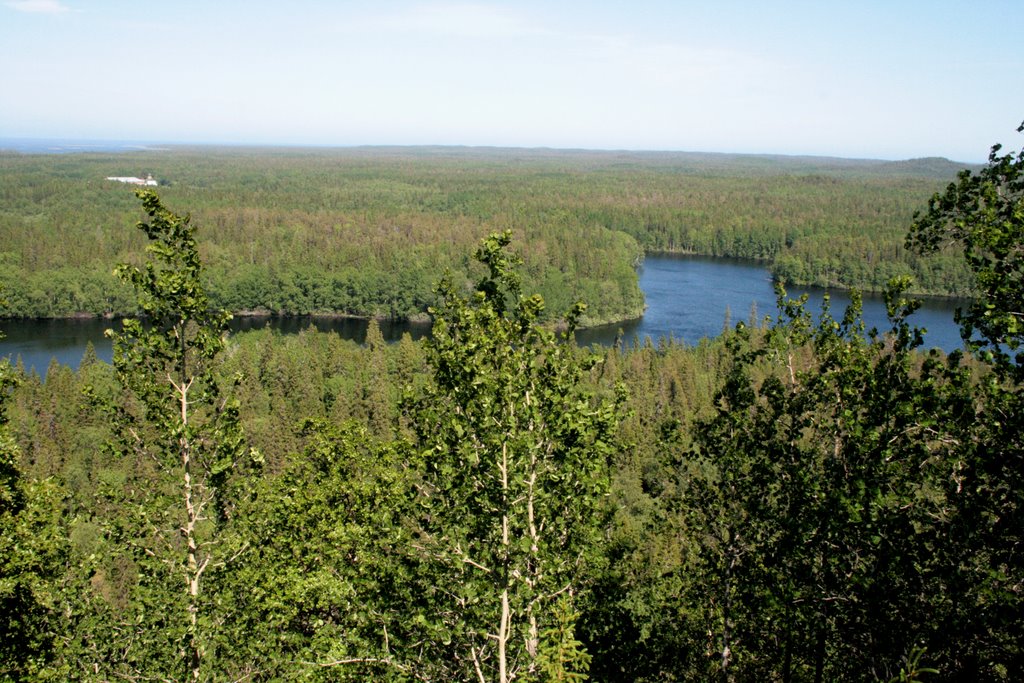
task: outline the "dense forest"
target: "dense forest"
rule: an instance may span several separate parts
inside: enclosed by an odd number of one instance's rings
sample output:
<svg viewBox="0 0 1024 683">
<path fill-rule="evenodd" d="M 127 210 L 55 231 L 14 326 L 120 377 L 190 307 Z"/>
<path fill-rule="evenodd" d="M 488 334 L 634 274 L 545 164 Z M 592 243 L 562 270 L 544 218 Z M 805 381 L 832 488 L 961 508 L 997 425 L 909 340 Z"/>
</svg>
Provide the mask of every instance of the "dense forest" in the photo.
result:
<svg viewBox="0 0 1024 683">
<path fill-rule="evenodd" d="M 545 298 L 550 313 L 566 311 L 576 299 L 589 302 L 583 325 L 636 318 L 644 308 L 634 269 L 645 251 L 669 251 L 762 260 L 778 279 L 791 283 L 881 291 L 892 276 L 911 275 L 915 293 L 962 296 L 971 292 L 972 282 L 961 260 L 946 251 L 925 260 L 903 247 L 904 232 L 920 202 L 952 179 L 959 167 L 941 159 L 889 162 L 769 156 L 438 148 L 272 149 L 173 147 L 139 152 L 52 155 L 0 153 L 0 282 L 6 289 L 8 316 L 42 317 L 136 312 L 130 289 L 110 287 L 111 263 L 141 262 L 143 241 L 129 229 L 136 211 L 131 187 L 105 178 L 151 174 L 162 183 L 161 196 L 172 206 L 187 207 L 203 230 L 204 279 L 213 303 L 234 312 L 321 313 L 392 317 L 424 316 L 437 278 L 446 268 L 466 274 L 474 245 L 489 233 L 513 229 L 518 236 L 525 285 Z"/>
<path fill-rule="evenodd" d="M 116 272 L 143 318 L 115 329 L 113 365 L 86 354 L 77 372 L 54 364 L 45 377 L 0 363 L 0 678 L 11 680 L 142 680 L 633 681 L 1014 681 L 1024 676 L 1024 439 L 1024 286 L 1024 152 L 1000 156 L 997 148 L 983 170 L 963 172 L 904 228 L 906 248 L 922 260 L 957 254 L 978 297 L 961 315 L 967 351 L 922 353 L 906 276 L 893 278 L 886 288 L 892 329 L 865 339 L 856 301 L 847 311 L 809 311 L 779 288 L 779 311 L 691 348 L 668 341 L 582 349 L 549 323 L 551 304 L 532 290 L 529 244 L 507 230 L 485 235 L 431 291 L 433 334 L 423 342 L 385 344 L 374 321 L 362 346 L 313 329 L 286 337 L 266 329 L 230 336 L 206 265 L 217 261 L 204 236 L 165 193 L 143 192 L 138 238 L 147 249 L 126 248 Z M 586 317 L 585 305 L 554 311 L 570 331 Z"/>
</svg>

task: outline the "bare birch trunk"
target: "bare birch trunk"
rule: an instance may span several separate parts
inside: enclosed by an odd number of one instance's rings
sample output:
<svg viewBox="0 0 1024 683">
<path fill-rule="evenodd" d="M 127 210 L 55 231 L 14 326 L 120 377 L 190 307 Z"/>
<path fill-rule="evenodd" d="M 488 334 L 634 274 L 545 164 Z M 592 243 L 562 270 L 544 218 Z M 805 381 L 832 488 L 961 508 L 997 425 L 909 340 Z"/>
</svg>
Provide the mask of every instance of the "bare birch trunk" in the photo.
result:
<svg viewBox="0 0 1024 683">
<path fill-rule="evenodd" d="M 501 458 L 501 482 L 503 494 L 502 533 L 502 543 L 505 554 L 502 570 L 502 580 L 504 584 L 501 599 L 501 611 L 498 636 L 499 683 L 508 683 L 507 656 L 507 646 L 510 622 L 508 557 L 510 544 L 509 531 L 509 522 L 507 510 L 507 504 L 509 484 L 508 479 L 508 463 L 507 442 L 503 442 Z"/>
<path fill-rule="evenodd" d="M 185 659 L 187 663 L 187 677 L 194 681 L 199 681 L 201 676 L 201 652 L 198 636 L 198 601 L 202 568 L 199 563 L 197 542 L 195 533 L 199 515 L 199 507 L 195 502 L 192 479 L 192 452 L 187 430 L 189 423 L 189 390 L 192 382 L 186 379 L 185 341 L 184 328 L 180 334 L 182 349 L 179 383 L 176 387 L 180 398 L 181 434 L 179 438 L 179 446 L 182 468 L 184 501 L 186 520 L 182 531 L 187 547 L 186 570 L 186 580 L 188 591 L 188 601 L 189 633 L 186 639 Z"/>
</svg>

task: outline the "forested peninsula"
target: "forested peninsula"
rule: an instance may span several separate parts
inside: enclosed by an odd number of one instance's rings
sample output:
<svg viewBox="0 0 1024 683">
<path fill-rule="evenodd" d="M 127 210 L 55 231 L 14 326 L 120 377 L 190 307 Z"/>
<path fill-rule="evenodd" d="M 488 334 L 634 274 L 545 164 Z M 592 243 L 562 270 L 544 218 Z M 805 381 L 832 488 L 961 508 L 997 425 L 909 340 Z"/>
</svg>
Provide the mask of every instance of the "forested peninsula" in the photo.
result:
<svg viewBox="0 0 1024 683">
<path fill-rule="evenodd" d="M 954 179 L 960 166 L 941 159 L 888 162 L 773 156 L 455 148 L 230 148 L 174 146 L 162 149 L 116 153 L 44 154 L 0 153 L 0 280 L 8 301 L 6 316 L 39 317 L 134 314 L 138 310 L 129 288 L 111 284 L 111 263 L 141 263 L 143 242 L 129 229 L 137 208 L 130 186 L 107 178 L 153 175 L 169 205 L 186 207 L 203 230 L 204 278 L 214 304 L 236 313 L 349 315 L 365 317 L 423 317 L 433 299 L 432 285 L 446 269 L 466 274 L 473 246 L 487 234 L 512 229 L 519 239 L 525 286 L 546 298 L 549 311 L 566 311 L 576 299 L 589 302 L 584 326 L 636 318 L 644 310 L 635 270 L 644 252 L 675 252 L 762 260 L 776 278 L 794 284 L 881 291 L 892 276 L 909 275 L 913 293 L 963 297 L 973 291 L 968 271 L 953 253 L 923 259 L 903 248 L 904 231 L 922 200 Z"/>
<path fill-rule="evenodd" d="M 391 209 L 331 209 L 332 192 L 357 206 L 353 187 L 334 187 L 333 154 L 283 151 L 273 175 L 240 152 L 228 192 L 217 178 L 226 161 L 171 153 L 152 174 L 173 184 L 129 193 L 94 178 L 114 157 L 4 162 L 74 167 L 111 216 L 82 203 L 63 224 L 46 218 L 47 192 L 35 197 L 40 225 L 67 225 L 66 241 L 23 243 L 9 257 L 56 264 L 53 248 L 86 272 L 95 255 L 77 252 L 75 230 L 89 230 L 124 289 L 124 307 L 144 313 L 114 327 L 111 365 L 87 351 L 77 371 L 54 363 L 44 377 L 0 360 L 0 681 L 344 681 L 521 683 L 719 681 L 914 683 L 1019 681 L 1024 675 L 1024 154 L 993 150 L 987 165 L 933 192 L 937 181 L 824 170 L 812 179 L 754 168 L 727 178 L 681 174 L 696 183 L 835 184 L 837 201 L 875 187 L 884 214 L 887 187 L 924 190 L 902 229 L 906 263 L 957 263 L 975 296 L 958 317 L 966 344 L 960 352 L 922 351 L 910 278 L 900 273 L 884 286 L 890 329 L 865 335 L 856 292 L 849 310 L 810 310 L 778 287 L 778 309 L 691 347 L 668 340 L 581 349 L 571 333 L 590 313 L 586 300 L 554 304 L 536 292 L 557 262 L 579 274 L 582 263 L 556 253 L 552 231 L 583 259 L 575 234 L 609 258 L 626 245 L 625 273 L 644 242 L 609 217 L 642 216 L 641 208 L 611 209 L 600 227 L 564 197 L 503 195 L 515 158 L 475 160 L 479 196 L 467 190 L 449 214 L 417 210 L 418 202 L 457 199 L 428 185 L 464 182 L 446 152 L 396 150 L 383 179 L 379 149 L 366 163 L 364 193 L 379 184 Z M 432 277 L 430 338 L 386 344 L 372 319 L 363 345 L 320 331 L 227 333 L 228 256 L 251 249 L 253 273 L 300 267 L 243 237 L 263 217 L 281 246 L 314 257 L 326 216 L 350 216 L 353 226 L 388 226 L 423 251 L 394 251 L 396 239 L 336 240 L 337 247 L 385 260 L 447 254 L 453 267 Z M 613 169 L 617 155 L 595 154 L 585 172 L 533 152 L 521 186 L 578 196 L 573 172 L 619 186 L 636 171 L 634 191 L 670 205 L 655 189 L 678 178 L 674 158 L 653 156 L 643 171 Z M 257 191 L 306 156 L 322 164 L 324 181 L 313 189 L 291 180 L 290 192 Z M 170 172 L 193 164 L 206 185 L 187 186 Z M 24 213 L 33 180 L 9 188 Z M 295 204 L 255 209 L 261 200 L 293 193 Z M 249 210 L 235 214 L 224 199 L 242 195 Z M 612 189 L 588 197 L 621 206 Z M 326 205 L 297 201 L 300 186 Z M 482 179 L 497 164 L 492 197 Z M 436 246 L 427 236 L 433 229 L 451 240 Z M 694 248 L 671 240 L 657 248 Z"/>
</svg>

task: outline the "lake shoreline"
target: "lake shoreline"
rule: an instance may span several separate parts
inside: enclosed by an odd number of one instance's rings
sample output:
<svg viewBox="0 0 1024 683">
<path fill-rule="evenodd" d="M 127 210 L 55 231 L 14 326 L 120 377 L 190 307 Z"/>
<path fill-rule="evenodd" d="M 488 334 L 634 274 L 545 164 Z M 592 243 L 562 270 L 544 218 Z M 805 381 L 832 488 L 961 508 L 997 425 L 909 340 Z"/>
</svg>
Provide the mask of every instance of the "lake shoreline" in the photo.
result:
<svg viewBox="0 0 1024 683">
<path fill-rule="evenodd" d="M 341 312 L 283 313 L 248 310 L 231 312 L 232 319 L 251 322 L 308 319 L 314 320 L 368 322 L 372 320 L 380 323 L 416 326 L 430 325 L 433 318 L 425 312 L 402 317 L 395 317 L 384 315 L 371 315 L 367 316 Z M 0 316 L 0 326 L 7 321 L 15 323 L 21 322 L 74 321 L 114 321 L 135 317 L 127 314 L 97 314 L 79 312 L 61 316 Z M 576 329 L 586 329 L 606 327 L 610 325 L 634 323 L 642 319 L 643 313 L 638 316 L 631 316 L 610 321 L 598 320 L 579 325 Z M 565 330 L 565 319 L 560 319 L 552 323 L 557 330 Z"/>
<path fill-rule="evenodd" d="M 342 320 L 365 321 L 375 320 L 379 323 L 404 324 L 415 326 L 430 324 L 431 316 L 425 311 L 402 317 L 396 317 L 380 314 L 366 315 L 335 311 L 322 311 L 306 313 L 280 312 L 257 309 L 243 309 L 231 312 L 233 318 L 251 320 L 268 319 L 272 320 L 306 318 L 322 320 Z M 683 249 L 658 249 L 644 252 L 644 259 L 637 265 L 638 275 L 648 257 L 687 260 L 757 268 L 763 270 L 766 280 L 774 285 L 776 281 L 771 272 L 772 259 L 765 259 L 728 256 L 716 256 Z M 0 325 L 5 321 L 38 321 L 115 320 L 134 317 L 130 314 L 105 312 L 101 313 L 78 311 L 64 315 L 54 316 L 10 316 L 0 315 Z M 786 288 L 793 291 L 812 291 L 820 293 L 840 293 L 847 295 L 855 289 L 865 296 L 881 297 L 885 290 L 872 288 L 861 288 L 815 283 L 787 282 Z M 905 294 L 910 298 L 942 305 L 970 306 L 973 298 L 932 292 L 910 291 Z M 584 315 L 585 324 L 580 324 L 577 329 L 596 329 L 619 325 L 630 325 L 642 320 L 647 311 L 646 294 L 645 305 L 638 315 L 632 314 L 613 319 L 589 319 Z M 554 323 L 557 328 L 564 326 L 564 319 Z"/>
<path fill-rule="evenodd" d="M 650 339 L 655 345 L 663 339 L 696 346 L 704 338 L 714 338 L 736 321 L 777 316 L 772 281 L 763 266 L 705 256 L 648 256 L 638 273 L 647 306 L 641 317 L 582 327 L 576 330 L 576 342 L 581 346 L 613 346 L 617 339 L 624 347 Z M 110 339 L 103 334 L 117 317 L 79 316 L 62 318 L 0 319 L 0 330 L 8 336 L 0 342 L 0 356 L 23 357 L 26 367 L 34 367 L 42 375 L 54 355 L 63 366 L 78 367 L 87 343 L 93 343 L 96 356 L 108 363 L 111 356 Z M 370 318 L 343 314 L 282 316 L 260 311 L 243 311 L 230 322 L 232 334 L 269 328 L 280 334 L 300 333 L 312 327 L 324 332 L 333 332 L 356 343 L 364 342 Z M 941 298 L 925 301 L 911 319 L 911 324 L 928 329 L 924 349 L 936 346 L 948 352 L 962 347 L 958 326 L 952 321 L 956 303 Z M 376 318 L 385 341 L 397 342 L 407 333 L 415 340 L 430 335 L 430 321 L 424 314 L 419 325 L 381 315 Z M 863 316 L 867 329 L 875 328 L 883 333 L 890 328 L 882 298 L 865 292 L 863 299 Z M 811 288 L 791 288 L 790 296 L 809 293 L 807 310 L 818 320 L 825 291 Z M 843 291 L 831 291 L 831 315 L 840 317 L 850 299 Z"/>
<path fill-rule="evenodd" d="M 650 256 L 658 258 L 688 258 L 739 264 L 763 268 L 769 280 L 774 284 L 776 280 L 772 275 L 771 270 L 773 259 L 767 258 L 753 258 L 730 256 L 717 256 L 705 254 L 690 250 L 652 250 L 645 252 L 645 257 Z M 810 289 L 822 291 L 850 292 L 856 290 L 864 294 L 879 296 L 885 293 L 883 289 L 860 287 L 849 287 L 841 285 L 826 285 L 815 282 L 810 283 L 802 282 L 786 282 L 787 287 L 801 290 Z M 912 298 L 940 302 L 969 302 L 974 301 L 971 297 L 917 290 L 910 290 L 905 294 Z"/>
</svg>

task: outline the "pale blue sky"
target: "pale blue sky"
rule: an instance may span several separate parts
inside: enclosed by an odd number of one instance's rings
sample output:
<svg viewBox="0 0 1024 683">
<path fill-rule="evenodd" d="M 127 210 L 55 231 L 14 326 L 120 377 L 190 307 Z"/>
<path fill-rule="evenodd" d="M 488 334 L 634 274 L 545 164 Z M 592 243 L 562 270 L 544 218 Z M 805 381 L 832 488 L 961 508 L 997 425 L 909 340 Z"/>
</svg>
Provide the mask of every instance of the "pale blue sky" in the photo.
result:
<svg viewBox="0 0 1024 683">
<path fill-rule="evenodd" d="M 805 154 L 892 159 L 942 155 L 959 161 L 982 161 L 994 141 L 1019 149 L 1023 137 L 1014 131 L 1024 117 L 1024 7 L 1019 0 L 949 1 L 770 2 L 633 0 L 618 2 L 381 0 L 377 2 L 267 0 L 143 3 L 133 0 L 0 0 L 0 136 L 193 142 L 348 145 L 377 144 L 440 144 Z"/>
</svg>

